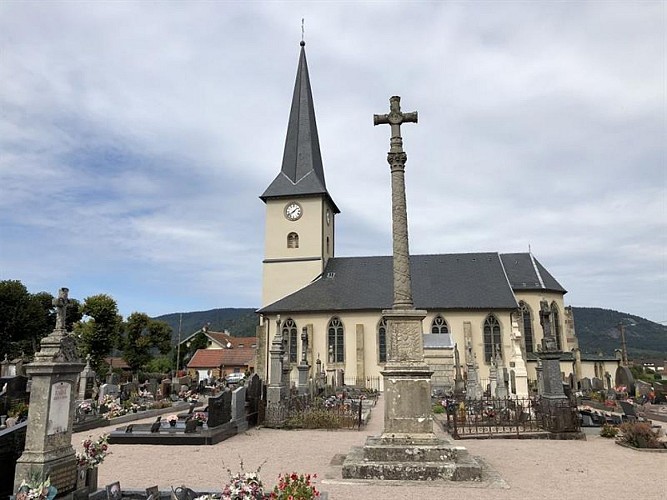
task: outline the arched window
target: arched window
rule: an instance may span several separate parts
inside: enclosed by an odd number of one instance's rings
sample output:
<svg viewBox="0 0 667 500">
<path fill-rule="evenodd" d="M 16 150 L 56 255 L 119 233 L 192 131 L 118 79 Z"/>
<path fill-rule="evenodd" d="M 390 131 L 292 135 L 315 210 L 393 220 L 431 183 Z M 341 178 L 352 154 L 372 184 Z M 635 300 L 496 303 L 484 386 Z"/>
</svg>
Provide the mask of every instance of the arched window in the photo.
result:
<svg viewBox="0 0 667 500">
<path fill-rule="evenodd" d="M 532 324 L 532 317 L 530 309 L 526 303 L 520 300 L 519 305 L 520 309 L 521 319 L 520 325 L 522 333 L 525 349 L 526 352 L 534 352 L 534 338 Z"/>
<path fill-rule="evenodd" d="M 284 321 L 282 328 L 282 333 L 283 339 L 287 341 L 287 351 L 289 358 L 289 362 L 297 362 L 297 352 L 298 342 L 297 327 L 294 321 L 290 318 Z"/>
<path fill-rule="evenodd" d="M 438 315 L 434 319 L 431 326 L 431 334 L 448 334 L 449 332 L 448 326 L 446 322 L 442 316 Z"/>
<path fill-rule="evenodd" d="M 299 237 L 297 233 L 295 232 L 290 232 L 287 236 L 287 248 L 299 248 Z"/>
<path fill-rule="evenodd" d="M 551 316 L 552 332 L 556 340 L 557 348 L 559 351 L 562 350 L 562 345 L 561 336 L 562 334 L 560 320 L 558 307 L 556 303 L 552 301 L 551 308 Z"/>
<path fill-rule="evenodd" d="M 387 341 L 386 343 L 387 323 L 386 318 L 383 317 L 378 324 L 378 359 L 379 363 L 385 363 L 387 359 Z"/>
<path fill-rule="evenodd" d="M 338 317 L 333 317 L 328 324 L 328 358 L 330 363 L 340 363 L 344 362 L 344 329 L 342 323 Z"/>
<path fill-rule="evenodd" d="M 491 314 L 485 320 L 483 329 L 485 362 L 490 363 L 492 358 L 499 354 L 502 358 L 501 339 L 500 324 L 495 316 Z"/>
</svg>

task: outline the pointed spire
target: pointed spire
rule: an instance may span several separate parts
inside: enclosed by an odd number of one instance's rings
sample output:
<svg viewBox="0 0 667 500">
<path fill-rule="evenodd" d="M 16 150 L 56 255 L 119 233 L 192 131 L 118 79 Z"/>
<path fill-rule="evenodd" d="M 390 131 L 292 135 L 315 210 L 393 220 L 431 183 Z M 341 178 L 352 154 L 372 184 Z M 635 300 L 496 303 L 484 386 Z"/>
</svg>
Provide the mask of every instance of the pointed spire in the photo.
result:
<svg viewBox="0 0 667 500">
<path fill-rule="evenodd" d="M 321 155 L 312 94 L 305 51 L 305 41 L 300 42 L 301 49 L 288 124 L 281 170 L 277 177 L 260 197 L 264 202 L 268 198 L 300 195 L 323 194 L 330 198 L 327 191 Z"/>
</svg>

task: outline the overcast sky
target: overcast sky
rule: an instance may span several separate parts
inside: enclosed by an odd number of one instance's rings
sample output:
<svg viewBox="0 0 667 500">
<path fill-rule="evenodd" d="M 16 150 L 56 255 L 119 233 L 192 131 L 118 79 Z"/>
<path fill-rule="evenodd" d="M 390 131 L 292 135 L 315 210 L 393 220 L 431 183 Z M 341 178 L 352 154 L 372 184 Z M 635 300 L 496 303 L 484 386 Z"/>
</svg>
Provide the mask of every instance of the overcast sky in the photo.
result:
<svg viewBox="0 0 667 500">
<path fill-rule="evenodd" d="M 663 322 L 667 319 L 666 15 L 664 2 L 287 2 L 21 2 L 2 0 L 0 8 L 0 279 L 20 279 L 32 293 L 68 286 L 74 299 L 105 292 L 116 299 L 123 316 L 137 310 L 151 315 L 225 307 L 260 307 L 265 205 L 258 197 L 279 172 L 301 38 L 301 20 L 304 16 L 306 48 L 328 190 L 342 212 L 337 219 L 337 256 L 387 255 L 391 254 L 390 177 L 386 156 L 389 146 L 389 127 L 373 127 L 372 114 L 388 112 L 390 95 L 401 95 L 403 111 L 419 111 L 419 123 L 403 126 L 411 254 L 488 251 L 533 253 L 568 291 L 566 304 L 616 309 Z"/>
</svg>

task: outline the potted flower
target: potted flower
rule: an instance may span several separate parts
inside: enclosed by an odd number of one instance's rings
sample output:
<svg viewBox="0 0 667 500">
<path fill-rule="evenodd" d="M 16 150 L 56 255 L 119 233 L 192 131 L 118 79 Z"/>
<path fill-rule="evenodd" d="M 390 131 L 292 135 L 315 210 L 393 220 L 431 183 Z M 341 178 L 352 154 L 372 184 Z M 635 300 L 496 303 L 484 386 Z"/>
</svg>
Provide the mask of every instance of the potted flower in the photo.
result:
<svg viewBox="0 0 667 500">
<path fill-rule="evenodd" d="M 198 426 L 203 426 L 204 422 L 205 424 L 207 420 L 207 416 L 205 413 L 201 412 L 198 412 L 194 413 L 193 418 L 197 423 Z"/>
<path fill-rule="evenodd" d="M 82 401 L 79 405 L 79 410 L 84 413 L 88 414 L 92 412 L 92 406 L 90 402 L 86 401 Z"/>
<path fill-rule="evenodd" d="M 178 416 L 176 415 L 171 415 L 167 417 L 168 422 L 171 427 L 175 427 L 177 422 L 178 422 Z"/>
<path fill-rule="evenodd" d="M 97 468 L 111 452 L 108 451 L 108 434 L 104 434 L 94 441 L 89 438 L 82 441 L 83 451 L 76 454 L 77 463 L 80 473 L 79 478 L 83 480 L 88 488 L 89 492 L 92 493 L 97 490 Z"/>
<path fill-rule="evenodd" d="M 16 500 L 53 500 L 57 493 L 57 489 L 50 484 L 50 479 L 48 476 L 44 481 L 34 476 L 27 480 L 23 480 L 20 485 L 15 496 Z"/>
<path fill-rule="evenodd" d="M 240 463 L 240 471 L 234 475 L 230 469 L 227 469 L 230 480 L 224 487 L 221 496 L 221 500 L 233 500 L 242 499 L 263 500 L 267 498 L 264 492 L 262 482 L 259 475 L 261 468 L 263 464 L 258 467 L 254 472 L 245 471 L 242 460 Z"/>
<path fill-rule="evenodd" d="M 308 500 L 314 499 L 320 497 L 320 493 L 316 488 L 312 480 L 318 476 L 315 474 L 298 474 L 294 472 L 290 474 L 281 474 L 279 477 L 279 482 L 274 488 L 270 495 L 270 499 L 285 500 L 291 499 Z"/>
</svg>

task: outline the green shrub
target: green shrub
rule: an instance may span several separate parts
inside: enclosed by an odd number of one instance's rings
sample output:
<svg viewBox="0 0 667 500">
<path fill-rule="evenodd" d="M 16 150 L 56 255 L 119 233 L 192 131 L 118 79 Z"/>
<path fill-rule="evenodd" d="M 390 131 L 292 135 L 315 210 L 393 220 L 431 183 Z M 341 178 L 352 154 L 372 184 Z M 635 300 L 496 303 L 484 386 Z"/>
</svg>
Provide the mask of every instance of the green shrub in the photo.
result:
<svg viewBox="0 0 667 500">
<path fill-rule="evenodd" d="M 653 431 L 650 424 L 643 422 L 626 422 L 620 426 L 621 435 L 619 439 L 621 442 L 636 448 L 662 448 L 663 444 L 658 439 L 658 434 Z"/>
<path fill-rule="evenodd" d="M 433 413 L 436 414 L 441 414 L 445 413 L 445 409 L 441 404 L 437 403 L 432 406 Z"/>
<path fill-rule="evenodd" d="M 302 413 L 289 418 L 285 423 L 285 427 L 290 428 L 317 429 L 340 429 L 343 425 L 343 417 L 331 412 L 324 410 L 315 410 Z"/>
<path fill-rule="evenodd" d="M 618 428 L 608 424 L 604 424 L 601 429 L 600 434 L 601 437 L 608 438 L 615 438 L 618 434 L 619 430 Z"/>
</svg>

